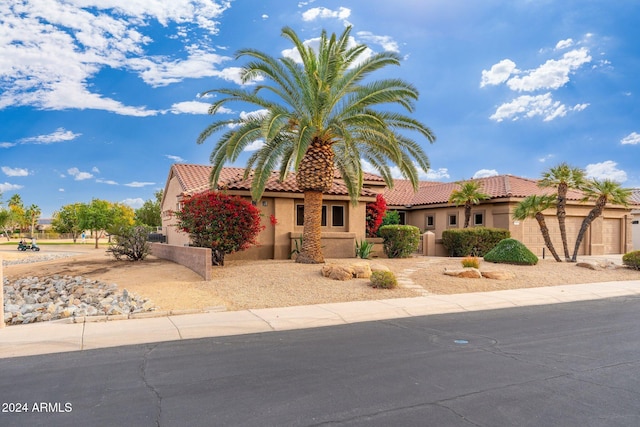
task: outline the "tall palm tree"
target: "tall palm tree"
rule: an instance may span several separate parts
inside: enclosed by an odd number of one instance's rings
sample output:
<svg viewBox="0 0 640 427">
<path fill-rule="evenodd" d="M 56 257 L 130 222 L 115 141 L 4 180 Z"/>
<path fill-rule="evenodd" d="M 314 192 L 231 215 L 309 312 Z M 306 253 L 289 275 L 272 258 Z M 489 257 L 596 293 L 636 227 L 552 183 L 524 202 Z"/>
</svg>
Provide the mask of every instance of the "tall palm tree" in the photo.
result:
<svg viewBox="0 0 640 427">
<path fill-rule="evenodd" d="M 535 218 L 537 221 L 544 239 L 546 246 L 552 254 L 557 263 L 562 261 L 555 249 L 550 237 L 549 230 L 546 224 L 545 218 L 542 212 L 552 207 L 556 204 L 556 196 L 552 195 L 543 195 L 541 196 L 533 195 L 527 197 L 519 203 L 513 213 L 513 218 L 517 220 L 524 220 L 528 218 Z"/>
<path fill-rule="evenodd" d="M 464 205 L 465 219 L 463 228 L 468 228 L 470 220 L 472 207 L 480 203 L 481 200 L 486 200 L 491 198 L 491 196 L 482 192 L 480 183 L 476 181 L 466 181 L 468 182 L 459 183 L 460 188 L 451 192 L 448 202 L 453 203 L 457 206 Z"/>
<path fill-rule="evenodd" d="M 571 261 L 576 263 L 578 250 L 586 232 L 591 223 L 598 217 L 602 215 L 605 207 L 608 203 L 626 206 L 627 207 L 633 190 L 622 188 L 618 182 L 606 179 L 601 181 L 594 179 L 587 183 L 583 190 L 585 194 L 583 201 L 595 200 L 595 205 L 584 219 L 579 231 Z"/>
<path fill-rule="evenodd" d="M 31 235 L 33 238 L 35 231 L 35 227 L 40 217 L 41 213 L 41 209 L 37 205 L 33 204 L 26 209 L 25 214 L 25 218 L 28 223 L 30 227 Z"/>
<path fill-rule="evenodd" d="M 317 49 L 307 46 L 292 29 L 284 27 L 281 34 L 293 44 L 299 56 L 299 62 L 289 57 L 275 58 L 265 53 L 251 49 L 240 50 L 235 58 L 250 58 L 241 71 L 242 82 L 255 82 L 253 89 L 214 89 L 204 93 L 223 97 L 210 106 L 209 114 L 221 113 L 221 107 L 230 102 L 240 102 L 258 107 L 260 111 L 232 119 L 215 121 L 202 132 L 196 142 L 201 143 L 219 130 L 225 131 L 213 149 L 210 159 L 213 166 L 210 178 L 213 188 L 226 161 L 235 161 L 246 146 L 260 139 L 264 145 L 247 160 L 245 179 L 252 175 L 252 198 L 259 201 L 272 170 L 279 170 L 279 179 L 283 181 L 291 170 L 295 171 L 297 186 L 304 194 L 304 223 L 302 248 L 295 261 L 305 263 L 319 263 L 324 261 L 320 243 L 322 202 L 323 193 L 331 189 L 334 182 L 334 168 L 338 170 L 347 187 L 352 202 L 356 204 L 363 185 L 362 160 L 367 161 L 384 179 L 389 186 L 393 185 L 389 162 L 397 165 L 402 174 L 410 180 L 417 191 L 418 181 L 417 166 L 427 171 L 430 162 L 421 146 L 401 132 L 416 131 L 432 143 L 435 139 L 432 131 L 420 122 L 394 110 L 388 111 L 377 108 L 384 105 L 398 106 L 411 113 L 419 92 L 411 85 L 401 79 L 367 80 L 373 72 L 390 65 L 399 65 L 400 59 L 395 53 L 387 52 L 371 54 L 363 44 L 352 45 L 350 26 L 339 36 L 322 31 Z"/>
<path fill-rule="evenodd" d="M 585 183 L 585 172 L 579 168 L 572 167 L 564 162 L 542 173 L 542 178 L 537 184 L 543 188 L 557 188 L 557 193 L 556 214 L 558 221 L 565 258 L 566 262 L 570 260 L 567 236 L 566 231 L 566 208 L 567 194 L 569 189 L 580 189 Z"/>
</svg>

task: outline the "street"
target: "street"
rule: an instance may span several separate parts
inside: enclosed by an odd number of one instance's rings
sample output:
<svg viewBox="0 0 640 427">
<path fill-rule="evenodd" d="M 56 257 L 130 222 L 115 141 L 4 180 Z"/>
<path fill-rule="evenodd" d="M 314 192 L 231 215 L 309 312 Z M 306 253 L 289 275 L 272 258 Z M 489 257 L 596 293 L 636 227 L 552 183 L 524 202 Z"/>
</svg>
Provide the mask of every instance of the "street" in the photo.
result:
<svg viewBox="0 0 640 427">
<path fill-rule="evenodd" d="M 0 360 L 0 426 L 308 426 L 319 425 L 364 426 L 640 426 L 640 297 L 622 297 L 604 300 L 408 318 L 331 327 L 132 346 Z"/>
</svg>

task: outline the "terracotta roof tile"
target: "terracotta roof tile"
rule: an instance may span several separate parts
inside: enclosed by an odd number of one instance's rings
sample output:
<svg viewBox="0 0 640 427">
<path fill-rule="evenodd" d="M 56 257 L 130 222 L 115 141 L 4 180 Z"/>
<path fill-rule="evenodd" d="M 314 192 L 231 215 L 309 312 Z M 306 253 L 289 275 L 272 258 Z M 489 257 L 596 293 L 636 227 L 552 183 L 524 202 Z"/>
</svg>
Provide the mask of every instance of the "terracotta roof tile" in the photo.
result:
<svg viewBox="0 0 640 427">
<path fill-rule="evenodd" d="M 447 203 L 452 192 L 458 188 L 458 183 L 430 183 L 421 186 L 418 192 L 414 193 L 408 181 L 395 180 L 394 189 L 385 191 L 384 196 L 388 204 L 393 206 L 422 205 Z M 499 175 L 475 180 L 481 184 L 482 191 L 494 198 L 500 198 L 515 197 L 519 198 L 534 195 L 550 194 L 554 193 L 554 188 L 544 189 L 538 187 L 536 180 L 508 175 Z M 581 192 L 570 190 L 568 194 L 568 200 L 579 200 L 583 197 Z"/>
<path fill-rule="evenodd" d="M 174 164 L 172 167 L 175 174 L 180 183 L 185 194 L 194 194 L 206 191 L 210 189 L 209 178 L 212 170 L 212 166 L 188 164 Z M 222 168 L 218 182 L 218 187 L 230 190 L 241 190 L 250 191 L 252 182 L 251 175 L 247 180 L 243 179 L 244 172 L 244 168 Z M 279 181 L 279 174 L 276 172 L 272 172 L 270 177 L 267 181 L 264 191 L 271 192 L 277 192 L 302 193 L 297 187 L 294 173 L 289 174 L 287 178 L 282 182 Z M 325 194 L 336 195 L 348 195 L 348 191 L 344 183 L 340 180 L 338 175 L 331 189 Z M 361 196 L 375 197 L 376 193 L 365 188 L 361 192 Z M 382 180 L 382 178 L 376 179 L 374 174 L 366 174 L 365 179 L 371 181 L 375 181 Z"/>
</svg>

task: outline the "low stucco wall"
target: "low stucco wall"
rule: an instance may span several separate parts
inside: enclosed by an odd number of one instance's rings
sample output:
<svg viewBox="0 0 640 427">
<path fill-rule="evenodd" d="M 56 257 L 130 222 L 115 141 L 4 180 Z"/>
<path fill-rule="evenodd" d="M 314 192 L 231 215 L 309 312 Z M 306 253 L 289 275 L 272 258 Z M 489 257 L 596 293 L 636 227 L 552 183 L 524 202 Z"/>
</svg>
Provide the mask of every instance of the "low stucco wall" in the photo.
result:
<svg viewBox="0 0 640 427">
<path fill-rule="evenodd" d="M 171 260 L 192 270 L 204 278 L 204 280 L 211 280 L 212 275 L 211 250 L 210 248 L 193 247 L 172 245 L 157 243 L 151 243 L 151 254 L 159 258 Z"/>
</svg>

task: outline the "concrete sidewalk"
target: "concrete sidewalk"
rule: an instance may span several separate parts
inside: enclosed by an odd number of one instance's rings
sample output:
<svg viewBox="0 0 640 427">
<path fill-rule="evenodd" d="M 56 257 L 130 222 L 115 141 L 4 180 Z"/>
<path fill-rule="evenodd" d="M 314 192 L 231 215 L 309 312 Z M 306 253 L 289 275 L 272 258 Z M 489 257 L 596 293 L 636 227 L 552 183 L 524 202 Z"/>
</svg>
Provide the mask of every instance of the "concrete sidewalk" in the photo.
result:
<svg viewBox="0 0 640 427">
<path fill-rule="evenodd" d="M 430 295 L 412 298 L 378 300 L 227 312 L 216 312 L 176 315 L 138 319 L 77 323 L 58 321 L 6 327 L 0 330 L 0 358 L 85 350 L 117 346 L 199 338 L 246 334 L 340 325 L 360 322 L 429 315 L 572 302 L 623 296 L 640 295 L 640 280 L 597 283 L 450 295 Z"/>
</svg>

